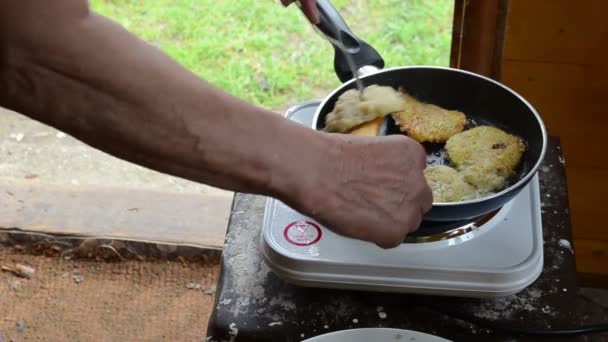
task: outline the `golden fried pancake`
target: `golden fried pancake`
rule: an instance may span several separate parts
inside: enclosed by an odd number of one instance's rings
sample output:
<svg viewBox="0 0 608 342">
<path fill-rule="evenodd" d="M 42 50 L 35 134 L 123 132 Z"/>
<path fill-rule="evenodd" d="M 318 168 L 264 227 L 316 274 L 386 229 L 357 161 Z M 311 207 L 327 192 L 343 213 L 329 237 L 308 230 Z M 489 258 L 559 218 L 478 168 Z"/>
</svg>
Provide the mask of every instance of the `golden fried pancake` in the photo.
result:
<svg viewBox="0 0 608 342">
<path fill-rule="evenodd" d="M 458 171 L 448 166 L 440 165 L 428 167 L 424 171 L 424 175 L 427 182 L 432 190 L 433 196 L 433 202 L 456 202 L 475 198 L 477 193 L 474 187 L 467 183 Z"/>
<path fill-rule="evenodd" d="M 444 143 L 452 136 L 462 131 L 466 124 L 467 119 L 464 113 L 457 111 L 444 109 L 436 105 L 424 103 L 407 94 L 403 94 L 406 108 L 402 111 L 392 114 L 393 118 L 403 132 L 418 142 Z"/>
<path fill-rule="evenodd" d="M 518 137 L 507 133 L 495 127 L 487 126 L 479 126 L 453 136 L 446 142 L 446 150 L 449 159 L 463 175 L 466 181 L 478 188 L 482 192 L 490 192 L 499 190 L 505 186 L 507 179 L 515 174 L 526 148 L 524 142 Z"/>
</svg>

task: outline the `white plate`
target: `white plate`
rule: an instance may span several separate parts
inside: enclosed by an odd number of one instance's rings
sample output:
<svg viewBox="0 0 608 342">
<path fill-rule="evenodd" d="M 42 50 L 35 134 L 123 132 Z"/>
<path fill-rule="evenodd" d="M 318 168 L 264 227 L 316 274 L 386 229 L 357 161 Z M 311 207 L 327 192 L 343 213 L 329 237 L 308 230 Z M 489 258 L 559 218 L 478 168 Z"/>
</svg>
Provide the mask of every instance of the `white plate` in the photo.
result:
<svg viewBox="0 0 608 342">
<path fill-rule="evenodd" d="M 381 328 L 363 328 L 359 329 L 355 329 L 338 331 L 314 337 L 301 342 L 387 342 L 451 342 L 451 341 L 435 336 L 414 331 L 397 329 Z"/>
</svg>

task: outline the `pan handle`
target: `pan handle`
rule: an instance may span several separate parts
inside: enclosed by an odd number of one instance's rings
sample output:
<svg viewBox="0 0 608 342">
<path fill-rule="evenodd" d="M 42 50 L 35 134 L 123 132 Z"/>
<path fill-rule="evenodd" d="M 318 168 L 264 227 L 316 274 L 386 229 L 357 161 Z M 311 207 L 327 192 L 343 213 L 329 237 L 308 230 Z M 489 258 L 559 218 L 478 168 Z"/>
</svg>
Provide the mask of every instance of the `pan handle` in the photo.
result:
<svg viewBox="0 0 608 342">
<path fill-rule="evenodd" d="M 341 82 L 345 82 L 355 77 L 352 72 L 346 54 L 350 55 L 355 66 L 355 68 L 361 74 L 369 73 L 370 70 L 375 70 L 384 68 L 384 61 L 378 52 L 371 46 L 356 36 L 347 25 L 336 9 L 329 0 L 317 0 L 316 3 L 319 13 L 319 23 L 315 26 L 328 40 L 333 45 L 335 53 L 334 60 L 334 69 Z M 340 35 L 345 46 L 341 49 L 339 36 Z"/>
</svg>

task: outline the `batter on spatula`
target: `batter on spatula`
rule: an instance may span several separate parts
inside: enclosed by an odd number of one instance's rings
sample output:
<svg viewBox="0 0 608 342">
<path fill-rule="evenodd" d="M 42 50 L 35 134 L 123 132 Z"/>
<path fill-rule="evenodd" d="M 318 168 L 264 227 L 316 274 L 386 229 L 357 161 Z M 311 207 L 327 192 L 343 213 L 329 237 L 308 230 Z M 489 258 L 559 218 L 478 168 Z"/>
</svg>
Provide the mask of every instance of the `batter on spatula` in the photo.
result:
<svg viewBox="0 0 608 342">
<path fill-rule="evenodd" d="M 402 94 L 393 88 L 386 86 L 371 85 L 365 88 L 362 97 L 357 89 L 351 89 L 339 96 L 333 110 L 326 117 L 324 131 L 331 132 L 345 133 L 360 125 L 396 112 L 402 111 L 406 108 Z"/>
</svg>

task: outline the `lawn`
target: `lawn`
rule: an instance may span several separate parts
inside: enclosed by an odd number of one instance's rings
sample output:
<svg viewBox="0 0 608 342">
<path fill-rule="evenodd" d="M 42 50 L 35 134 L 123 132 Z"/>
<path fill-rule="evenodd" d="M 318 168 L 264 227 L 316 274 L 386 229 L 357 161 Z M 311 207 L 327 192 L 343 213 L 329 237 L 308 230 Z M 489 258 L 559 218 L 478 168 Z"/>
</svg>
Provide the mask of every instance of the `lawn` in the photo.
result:
<svg viewBox="0 0 608 342">
<path fill-rule="evenodd" d="M 296 102 L 324 96 L 340 83 L 333 71 L 333 49 L 309 25 L 297 7 L 284 8 L 275 0 L 92 0 L 91 5 L 96 12 L 113 19 L 141 38 L 157 46 L 196 74 L 232 94 L 267 108 L 278 110 Z M 449 65 L 453 0 L 333 0 L 334 4 L 355 33 L 376 48 L 385 60 L 387 67 L 402 65 Z"/>
</svg>

